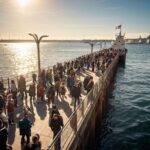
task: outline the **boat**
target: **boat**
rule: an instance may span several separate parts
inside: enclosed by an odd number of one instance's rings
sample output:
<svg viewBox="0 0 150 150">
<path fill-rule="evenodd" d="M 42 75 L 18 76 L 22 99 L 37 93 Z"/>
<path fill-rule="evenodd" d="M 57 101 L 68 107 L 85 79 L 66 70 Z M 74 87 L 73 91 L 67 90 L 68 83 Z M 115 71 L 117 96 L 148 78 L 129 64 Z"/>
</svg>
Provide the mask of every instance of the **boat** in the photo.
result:
<svg viewBox="0 0 150 150">
<path fill-rule="evenodd" d="M 118 29 L 119 29 L 119 34 L 116 35 L 116 39 L 111 47 L 111 48 L 115 49 L 119 49 L 123 50 L 124 49 L 125 51 L 125 37 L 124 39 L 125 35 L 122 35 L 122 30 L 121 32 L 122 25 L 120 25 L 115 28 Z"/>
</svg>

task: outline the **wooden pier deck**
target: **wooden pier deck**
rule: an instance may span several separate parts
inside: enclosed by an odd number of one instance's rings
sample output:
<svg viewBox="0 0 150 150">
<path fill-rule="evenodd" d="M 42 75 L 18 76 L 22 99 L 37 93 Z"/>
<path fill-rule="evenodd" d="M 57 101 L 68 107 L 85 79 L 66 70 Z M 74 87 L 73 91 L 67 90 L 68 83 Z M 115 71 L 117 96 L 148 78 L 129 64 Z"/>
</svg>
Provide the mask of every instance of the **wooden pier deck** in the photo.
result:
<svg viewBox="0 0 150 150">
<path fill-rule="evenodd" d="M 55 149 L 55 143 L 61 135 L 61 149 L 84 149 L 86 145 L 88 145 L 89 141 L 93 141 L 94 139 L 95 128 L 96 124 L 96 120 L 101 120 L 101 117 L 104 110 L 106 110 L 105 106 L 107 94 L 110 84 L 113 79 L 119 63 L 124 64 L 125 62 L 126 51 L 118 52 L 118 53 L 104 73 L 100 78 L 93 72 L 89 70 L 82 71 L 79 75 L 75 76 L 77 80 L 83 81 L 85 76 L 90 75 L 93 77 L 94 82 L 94 86 L 91 91 L 87 94 L 84 90 L 82 90 L 81 101 L 80 105 L 79 105 L 74 113 L 73 112 L 74 108 L 71 104 L 72 98 L 67 90 L 65 101 L 57 97 L 55 99 L 55 103 L 60 113 L 63 118 L 64 124 L 65 125 L 61 131 L 59 135 L 57 135 L 55 140 L 53 140 L 53 134 L 49 125 L 49 119 L 50 109 L 48 109 L 47 101 L 33 103 L 33 101 L 30 102 L 29 98 L 27 99 L 27 103 L 29 107 L 32 114 L 30 118 L 33 123 L 32 131 L 32 135 L 39 133 L 40 137 L 40 141 L 42 142 L 42 150 L 51 149 Z M 21 150 L 21 137 L 19 134 L 18 122 L 23 116 L 23 107 L 21 104 L 16 110 L 16 124 L 8 127 L 9 133 L 8 140 L 8 144 L 12 145 L 14 150 Z"/>
<path fill-rule="evenodd" d="M 40 135 L 40 139 L 42 143 L 42 149 L 45 150 L 46 150 L 48 145 L 53 141 L 53 134 L 48 124 L 49 120 L 49 116 L 50 110 L 49 110 L 46 102 L 35 102 L 37 103 L 30 102 L 29 98 L 28 97 L 27 102 L 29 107 L 30 107 L 32 114 L 30 118 L 33 121 L 32 134 L 33 135 L 37 133 Z M 19 134 L 18 121 L 22 118 L 23 114 L 23 106 L 22 108 L 21 106 L 16 109 L 16 118 L 17 124 L 15 125 L 9 126 L 9 129 L 8 144 L 12 145 L 12 146 L 14 150 L 18 150 L 21 149 L 21 137 Z M 73 111 L 73 106 L 71 106 L 71 99 L 72 99 L 68 92 L 68 90 L 66 96 L 65 100 L 60 100 L 60 98 L 56 98 L 55 101 L 56 106 L 58 107 L 59 111 L 63 118 L 65 124 L 68 120 Z M 94 73 L 86 70 L 76 77 L 82 81 L 83 81 L 85 76 L 88 75 L 94 76 L 93 77 L 94 83 L 96 83 L 99 77 Z M 84 99 L 86 96 L 86 94 L 84 90 L 82 93 L 81 99 Z"/>
</svg>

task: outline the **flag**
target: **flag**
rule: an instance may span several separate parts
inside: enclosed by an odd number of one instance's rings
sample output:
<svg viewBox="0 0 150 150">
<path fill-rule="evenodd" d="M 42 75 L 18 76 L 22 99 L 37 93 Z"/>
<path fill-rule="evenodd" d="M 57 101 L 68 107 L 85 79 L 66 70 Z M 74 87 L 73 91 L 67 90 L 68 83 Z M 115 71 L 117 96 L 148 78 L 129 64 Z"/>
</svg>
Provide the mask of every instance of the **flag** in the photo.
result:
<svg viewBox="0 0 150 150">
<path fill-rule="evenodd" d="M 116 25 L 116 29 L 121 29 L 122 25 L 118 25 L 117 27 Z"/>
</svg>

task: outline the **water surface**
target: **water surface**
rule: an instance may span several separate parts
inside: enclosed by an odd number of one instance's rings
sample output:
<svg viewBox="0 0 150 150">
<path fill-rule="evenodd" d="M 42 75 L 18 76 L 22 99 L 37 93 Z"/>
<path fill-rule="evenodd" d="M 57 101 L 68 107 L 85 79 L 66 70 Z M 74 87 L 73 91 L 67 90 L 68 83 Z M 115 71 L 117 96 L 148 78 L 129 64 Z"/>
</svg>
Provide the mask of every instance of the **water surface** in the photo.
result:
<svg viewBox="0 0 150 150">
<path fill-rule="evenodd" d="M 97 142 L 96 149 L 107 150 L 141 150 L 150 149 L 150 45 L 127 45 L 128 52 L 127 56 L 126 65 L 126 69 L 120 68 L 117 74 L 115 86 L 115 90 L 110 94 L 108 111 L 104 122 L 103 123 L 103 134 L 100 135 L 100 132 L 97 133 Z"/>
</svg>

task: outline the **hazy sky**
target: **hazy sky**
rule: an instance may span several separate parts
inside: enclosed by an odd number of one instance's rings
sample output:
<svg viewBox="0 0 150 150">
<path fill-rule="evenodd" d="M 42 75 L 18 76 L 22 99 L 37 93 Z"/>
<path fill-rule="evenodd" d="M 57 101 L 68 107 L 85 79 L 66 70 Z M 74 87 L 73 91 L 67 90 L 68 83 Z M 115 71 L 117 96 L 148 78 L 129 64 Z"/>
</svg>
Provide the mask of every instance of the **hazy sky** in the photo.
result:
<svg viewBox="0 0 150 150">
<path fill-rule="evenodd" d="M 15 36 L 15 33 L 22 33 L 26 34 L 29 32 L 33 32 L 41 34 L 45 33 L 49 34 L 52 39 L 71 39 L 94 38 L 114 38 L 115 26 L 121 24 L 123 25 L 123 30 L 126 34 L 127 37 L 137 37 L 140 35 L 146 36 L 146 35 L 150 34 L 150 0 L 0 0 L 0 34 L 13 33 Z"/>
</svg>

